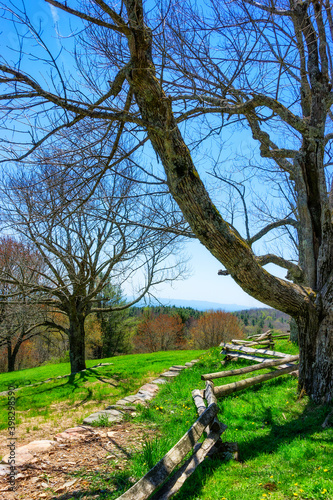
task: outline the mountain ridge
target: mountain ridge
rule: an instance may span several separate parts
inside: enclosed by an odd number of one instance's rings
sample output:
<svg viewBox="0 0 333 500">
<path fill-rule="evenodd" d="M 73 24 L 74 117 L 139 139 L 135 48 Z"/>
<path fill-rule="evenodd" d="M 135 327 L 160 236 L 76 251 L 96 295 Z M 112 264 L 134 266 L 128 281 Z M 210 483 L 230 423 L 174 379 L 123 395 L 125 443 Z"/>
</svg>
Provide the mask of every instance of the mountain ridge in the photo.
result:
<svg viewBox="0 0 333 500">
<path fill-rule="evenodd" d="M 236 304 L 224 304 L 216 302 L 209 301 L 195 300 L 177 299 L 155 298 L 151 298 L 149 302 L 145 302 L 144 300 L 140 300 L 134 307 L 158 306 L 160 305 L 164 306 L 187 307 L 192 307 L 192 308 L 200 311 L 215 310 L 221 309 L 228 312 L 240 311 L 250 309 L 262 309 L 262 307 L 247 306 Z M 129 301 L 132 298 L 128 298 Z"/>
</svg>

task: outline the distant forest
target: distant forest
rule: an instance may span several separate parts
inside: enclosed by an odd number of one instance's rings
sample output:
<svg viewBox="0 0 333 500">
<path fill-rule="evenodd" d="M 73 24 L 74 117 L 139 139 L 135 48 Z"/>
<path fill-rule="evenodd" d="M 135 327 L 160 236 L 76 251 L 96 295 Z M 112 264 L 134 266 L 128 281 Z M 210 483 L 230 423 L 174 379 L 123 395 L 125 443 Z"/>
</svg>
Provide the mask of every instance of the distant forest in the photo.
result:
<svg viewBox="0 0 333 500">
<path fill-rule="evenodd" d="M 286 332 L 290 330 L 289 316 L 276 310 L 267 308 L 244 310 L 232 313 L 219 310 L 215 310 L 202 312 L 190 307 L 162 306 L 132 307 L 123 311 L 93 314 L 89 315 L 85 322 L 86 338 L 85 346 L 86 354 L 86 359 L 101 359 L 130 353 L 151 352 L 180 349 L 206 349 L 218 345 L 223 341 L 229 341 L 234 338 L 245 338 L 249 335 L 261 333 L 270 329 L 279 332 Z M 39 334 L 27 340 L 21 344 L 15 360 L 15 370 L 37 366 L 48 363 L 69 362 L 69 345 L 67 336 L 60 331 L 50 330 L 45 327 L 41 329 Z M 0 346 L 0 373 L 8 370 L 6 345 Z M 66 326 L 66 318 L 58 314 L 57 322 Z"/>
</svg>

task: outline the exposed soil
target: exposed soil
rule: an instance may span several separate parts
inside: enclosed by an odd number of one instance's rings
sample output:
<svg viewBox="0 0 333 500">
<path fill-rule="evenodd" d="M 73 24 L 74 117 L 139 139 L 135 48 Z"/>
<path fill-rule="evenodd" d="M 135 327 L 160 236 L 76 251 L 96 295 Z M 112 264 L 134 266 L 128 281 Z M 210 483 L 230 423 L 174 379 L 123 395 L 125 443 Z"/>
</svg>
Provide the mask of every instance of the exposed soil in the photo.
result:
<svg viewBox="0 0 333 500">
<path fill-rule="evenodd" d="M 147 429 L 142 426 L 128 422 L 121 422 L 107 428 L 98 428 L 92 427 L 91 431 L 82 436 L 79 440 L 69 440 L 57 442 L 51 450 L 43 453 L 36 453 L 32 461 L 28 464 L 16 467 L 16 488 L 15 492 L 10 491 L 8 476 L 0 476 L 0 500 L 21 500 L 48 499 L 66 500 L 73 498 L 95 499 L 100 498 L 98 479 L 99 474 L 108 474 L 125 469 L 128 459 L 134 451 L 139 451 L 145 439 L 154 434 L 154 429 Z M 30 434 L 26 439 L 20 440 L 20 446 L 32 441 Z M 33 439 L 45 438 L 45 428 L 42 436 L 33 435 Z M 52 439 L 49 434 L 46 439 Z"/>
</svg>

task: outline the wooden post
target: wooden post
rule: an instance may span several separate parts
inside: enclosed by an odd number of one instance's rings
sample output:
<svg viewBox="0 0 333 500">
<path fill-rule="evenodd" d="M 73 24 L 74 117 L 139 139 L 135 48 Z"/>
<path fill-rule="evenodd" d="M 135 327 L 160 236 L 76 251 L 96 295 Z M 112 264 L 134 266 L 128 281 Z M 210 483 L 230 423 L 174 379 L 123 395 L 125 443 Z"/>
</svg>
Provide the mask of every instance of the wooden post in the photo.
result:
<svg viewBox="0 0 333 500">
<path fill-rule="evenodd" d="M 214 392 L 214 383 L 208 380 L 206 382 L 206 387 L 204 393 L 204 397 L 209 405 L 213 404 L 217 404 L 217 399 Z M 212 431 L 216 432 L 221 431 L 220 434 L 226 430 L 227 429 L 227 425 L 220 422 L 216 415 L 212 422 L 209 426 L 208 432 Z"/>
<path fill-rule="evenodd" d="M 299 354 L 294 356 L 290 356 L 282 359 L 272 360 L 267 361 L 256 365 L 248 366 L 243 368 L 213 373 L 205 374 L 201 376 L 201 380 L 214 380 L 212 379 L 227 377 L 236 375 L 243 374 L 259 370 L 269 367 L 279 366 L 279 365 L 296 361 L 299 359 Z"/>
<path fill-rule="evenodd" d="M 206 405 L 205 405 L 203 397 L 204 397 L 204 391 L 203 391 L 196 389 L 192 391 L 192 397 L 196 406 L 198 415 L 200 416 L 206 409 Z"/>
<path fill-rule="evenodd" d="M 204 393 L 204 396 L 207 401 L 208 405 L 210 405 L 214 403 L 217 403 L 217 400 L 214 393 L 214 384 L 210 380 L 206 380 L 206 385 Z"/>
<path fill-rule="evenodd" d="M 142 478 L 128 490 L 124 494 L 119 497 L 119 500 L 146 500 L 165 480 L 186 455 L 195 445 L 201 436 L 205 428 L 209 425 L 216 415 L 218 411 L 218 406 L 214 403 L 207 408 L 186 433 L 170 451 Z"/>
<path fill-rule="evenodd" d="M 265 374 L 256 376 L 251 378 L 249 378 L 222 386 L 218 386 L 214 388 L 214 392 L 217 398 L 236 392 L 243 389 L 257 384 L 280 376 L 291 372 L 295 370 L 295 365 L 292 365 L 283 369 Z"/>
</svg>

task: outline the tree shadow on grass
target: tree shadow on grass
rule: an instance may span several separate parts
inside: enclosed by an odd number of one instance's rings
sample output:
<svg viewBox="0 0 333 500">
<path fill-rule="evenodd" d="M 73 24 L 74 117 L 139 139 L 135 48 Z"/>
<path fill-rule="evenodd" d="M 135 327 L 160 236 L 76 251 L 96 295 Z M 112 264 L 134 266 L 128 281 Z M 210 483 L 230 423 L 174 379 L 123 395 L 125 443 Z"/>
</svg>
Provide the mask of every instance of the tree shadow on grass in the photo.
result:
<svg viewBox="0 0 333 500">
<path fill-rule="evenodd" d="M 308 403 L 300 416 L 291 421 L 284 424 L 275 424 L 272 415 L 272 411 L 270 407 L 265 408 L 264 413 L 264 418 L 266 422 L 271 421 L 271 428 L 269 434 L 259 437 L 255 437 L 239 443 L 240 458 L 241 462 L 245 462 L 255 458 L 263 454 L 272 454 L 285 444 L 292 444 L 293 441 L 325 432 L 321 425 L 330 410 L 329 404 L 318 407 Z M 193 500 L 200 497 L 200 493 L 207 480 L 215 470 L 219 469 L 224 462 L 219 461 L 218 457 L 212 459 L 204 462 L 202 465 L 191 477 L 191 481 L 185 484 L 179 493 L 174 496 L 175 500 Z M 320 442 L 323 443 L 327 440 L 320 438 Z M 328 443 L 332 444 L 331 440 L 327 439 Z"/>
</svg>

